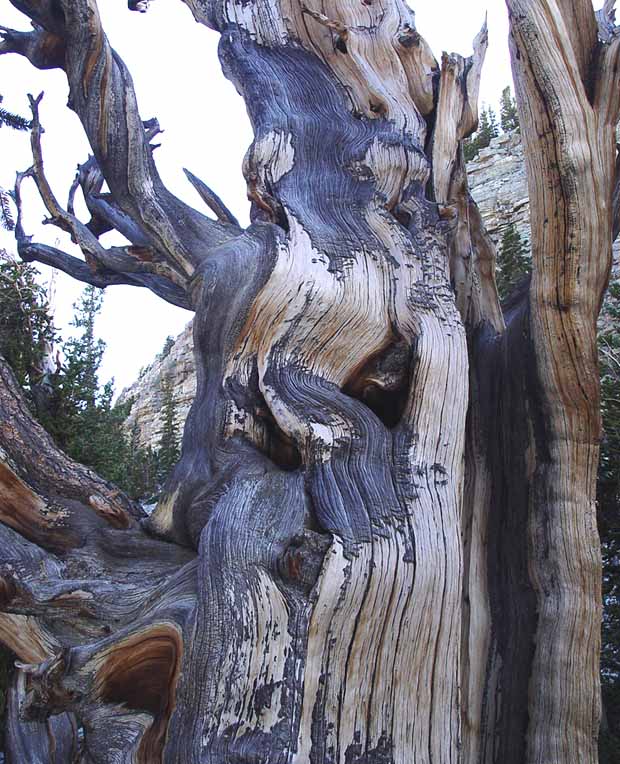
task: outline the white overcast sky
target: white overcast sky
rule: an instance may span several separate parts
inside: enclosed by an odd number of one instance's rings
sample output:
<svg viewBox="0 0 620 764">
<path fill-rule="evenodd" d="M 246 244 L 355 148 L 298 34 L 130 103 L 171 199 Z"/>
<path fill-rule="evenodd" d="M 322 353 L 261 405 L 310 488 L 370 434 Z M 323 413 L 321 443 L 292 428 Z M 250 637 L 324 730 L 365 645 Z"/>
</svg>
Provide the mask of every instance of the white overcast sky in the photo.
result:
<svg viewBox="0 0 620 764">
<path fill-rule="evenodd" d="M 156 116 L 165 131 L 155 155 L 163 180 L 174 193 L 201 209 L 201 203 L 183 175 L 182 167 L 189 168 L 216 191 L 245 225 L 249 211 L 240 164 L 252 137 L 243 102 L 221 72 L 217 56 L 218 35 L 195 22 L 186 6 L 179 0 L 155 0 L 147 14 L 129 13 L 125 0 L 100 0 L 99 4 L 108 38 L 127 64 L 133 76 L 143 120 Z M 97 331 L 108 343 L 100 381 L 115 377 L 117 393 L 136 378 L 140 368 L 151 361 L 169 334 L 177 336 L 192 314 L 169 305 L 142 288 L 118 286 L 107 289 Z M 47 174 L 59 199 L 65 200 L 78 163 L 85 159 L 90 151 L 77 117 L 66 106 L 68 88 L 62 71 L 39 72 L 18 55 L 0 56 L 0 91 L 6 108 L 28 116 L 26 93 L 45 92 L 40 114 L 45 131 L 43 148 Z M 472 41 L 488 12 L 490 42 L 482 80 L 481 101 L 497 107 L 501 90 L 511 81 L 507 44 L 507 15 L 503 0 L 445 0 L 421 3 L 409 0 L 416 13 L 417 27 L 439 57 L 444 50 L 470 55 Z M 0 133 L 0 186 L 12 188 L 15 171 L 26 169 L 31 163 L 28 135 L 4 129 Z M 69 250 L 71 246 L 59 230 L 39 224 L 45 213 L 35 194 L 26 195 L 26 229 L 36 239 Z M 55 303 L 56 323 L 66 338 L 73 304 L 83 286 L 65 276 L 58 276 Z M 0 25 L 27 30 L 29 22 L 6 0 L 0 0 Z M 14 249 L 11 235 L 1 234 L 0 245 L 10 250 Z M 41 268 L 44 279 L 49 277 L 49 269 Z"/>
</svg>

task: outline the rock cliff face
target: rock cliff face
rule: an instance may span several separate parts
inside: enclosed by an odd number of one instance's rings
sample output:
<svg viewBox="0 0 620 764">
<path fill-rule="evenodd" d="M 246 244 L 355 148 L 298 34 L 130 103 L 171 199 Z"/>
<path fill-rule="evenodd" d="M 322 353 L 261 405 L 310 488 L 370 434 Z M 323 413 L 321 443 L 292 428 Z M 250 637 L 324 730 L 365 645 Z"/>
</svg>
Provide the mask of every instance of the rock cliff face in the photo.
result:
<svg viewBox="0 0 620 764">
<path fill-rule="evenodd" d="M 145 368 L 136 382 L 119 395 L 119 403 L 126 403 L 129 399 L 134 401 L 129 415 L 125 422 L 126 430 L 129 434 L 137 423 L 139 445 L 157 448 L 162 426 L 161 413 L 163 401 L 162 383 L 166 378 L 170 378 L 177 405 L 177 419 L 180 433 L 194 397 L 196 388 L 195 367 L 193 354 L 192 323 L 190 322 L 178 337 L 167 355 L 157 357 L 149 366 Z"/>
<path fill-rule="evenodd" d="M 468 175 L 471 192 L 479 207 L 487 229 L 496 244 L 500 242 L 503 232 L 510 223 L 514 223 L 523 239 L 529 242 L 529 206 L 527 184 L 522 146 L 519 133 L 508 133 L 495 138 L 489 147 L 480 151 L 478 157 L 468 164 Z M 139 380 L 121 393 L 119 401 L 134 398 L 134 404 L 126 423 L 128 433 L 137 423 L 140 445 L 157 446 L 162 425 L 160 415 L 162 400 L 162 380 L 169 374 L 176 395 L 179 426 L 181 430 L 195 393 L 196 384 L 192 344 L 192 330 L 191 322 L 177 339 L 170 353 L 164 358 L 157 358 L 144 371 Z M 620 244 L 616 242 L 614 262 L 619 263 Z"/>
<path fill-rule="evenodd" d="M 500 136 L 494 139 L 489 147 L 481 150 L 477 158 L 468 164 L 468 179 L 471 192 L 478 205 L 487 229 L 496 244 L 500 241 L 504 231 L 509 224 L 513 223 L 524 240 L 529 241 L 530 237 L 529 222 L 529 204 L 527 182 L 523 152 L 519 133 L 511 132 Z"/>
</svg>

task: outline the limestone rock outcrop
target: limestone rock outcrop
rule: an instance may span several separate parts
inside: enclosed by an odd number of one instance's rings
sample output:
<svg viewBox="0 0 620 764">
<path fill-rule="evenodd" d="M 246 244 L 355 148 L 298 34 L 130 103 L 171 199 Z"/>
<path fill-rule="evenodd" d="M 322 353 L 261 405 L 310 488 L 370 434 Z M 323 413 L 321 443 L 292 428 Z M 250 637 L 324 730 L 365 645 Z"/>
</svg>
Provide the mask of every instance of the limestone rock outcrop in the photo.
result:
<svg viewBox="0 0 620 764">
<path fill-rule="evenodd" d="M 195 394 L 196 386 L 195 366 L 193 354 L 192 323 L 191 321 L 177 338 L 167 354 L 160 354 L 150 365 L 143 369 L 137 381 L 123 391 L 118 399 L 119 405 L 133 400 L 129 416 L 124 425 L 128 434 L 137 426 L 139 444 L 144 447 L 149 446 L 157 448 L 161 434 L 162 424 L 161 413 L 163 402 L 162 382 L 169 377 L 174 394 L 179 432 L 181 432 Z"/>
<path fill-rule="evenodd" d="M 523 151 L 519 132 L 504 133 L 491 141 L 490 147 L 481 150 L 476 158 L 468 164 L 467 171 L 470 190 L 479 208 L 487 230 L 497 245 L 501 240 L 502 234 L 510 223 L 514 224 L 522 238 L 529 242 L 530 237 L 529 222 L 529 200 Z"/>
</svg>

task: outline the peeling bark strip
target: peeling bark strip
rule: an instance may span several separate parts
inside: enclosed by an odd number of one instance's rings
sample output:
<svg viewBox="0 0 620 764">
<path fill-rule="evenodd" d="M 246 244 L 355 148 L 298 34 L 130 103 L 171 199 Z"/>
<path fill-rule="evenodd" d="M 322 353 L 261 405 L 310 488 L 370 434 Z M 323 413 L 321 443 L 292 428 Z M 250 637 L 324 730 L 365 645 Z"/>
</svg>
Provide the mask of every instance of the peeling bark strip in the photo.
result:
<svg viewBox="0 0 620 764">
<path fill-rule="evenodd" d="M 20 53 L 38 67 L 62 67 L 94 153 L 78 170 L 66 210 L 59 205 L 44 175 L 37 99 L 32 99 L 34 166 L 18 177 L 16 234 L 21 257 L 55 265 L 81 280 L 103 286 L 130 282 L 195 311 L 198 392 L 185 429 L 182 456 L 152 517 L 138 525 L 126 500 L 57 452 L 28 416 L 8 372 L 1 367 L 0 405 L 7 412 L 0 429 L 0 638 L 21 660 L 12 692 L 9 737 L 14 757 L 49 755 L 52 735 L 62 752 L 75 749 L 77 725 L 84 730 L 82 762 L 331 764 L 596 763 L 600 567 L 593 509 L 599 424 L 594 325 L 610 268 L 615 166 L 613 131 L 620 105 L 617 75 L 618 38 L 609 2 L 596 19 L 587 0 L 509 0 L 515 75 L 530 179 L 535 276 L 500 309 L 494 279 L 494 249 L 467 188 L 460 142 L 476 128 L 479 78 L 488 38 L 483 26 L 470 59 L 452 53 L 436 63 L 405 1 L 185 0 L 197 20 L 219 32 L 222 68 L 245 99 L 255 134 L 244 163 L 253 223 L 244 231 L 214 191 L 188 171 L 187 177 L 217 220 L 193 211 L 164 188 L 151 156 L 157 121 L 141 121 L 129 72 L 104 37 L 95 0 L 11 0 L 37 24 L 29 34 L 3 29 L 0 51 Z M 33 178 L 54 223 L 72 234 L 86 260 L 34 243 L 22 227 L 21 185 Z M 124 234 L 131 246 L 105 249 L 98 239 L 112 229 Z M 82 192 L 92 219 L 85 225 L 73 214 L 76 192 Z"/>
</svg>

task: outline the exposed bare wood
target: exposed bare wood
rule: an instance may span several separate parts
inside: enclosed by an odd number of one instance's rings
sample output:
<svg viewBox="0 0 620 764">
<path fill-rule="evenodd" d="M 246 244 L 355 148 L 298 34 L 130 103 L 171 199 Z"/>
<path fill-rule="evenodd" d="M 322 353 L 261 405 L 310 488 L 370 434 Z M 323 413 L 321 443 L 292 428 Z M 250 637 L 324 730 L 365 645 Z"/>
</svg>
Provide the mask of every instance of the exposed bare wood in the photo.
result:
<svg viewBox="0 0 620 764">
<path fill-rule="evenodd" d="M 554 10 L 556 16 L 563 19 L 563 23 L 561 46 L 564 50 L 564 55 L 574 57 L 579 71 L 582 82 L 588 91 L 591 85 L 591 69 L 597 46 L 597 24 L 590 0 L 557 0 L 557 11 Z"/>
<path fill-rule="evenodd" d="M 620 153 L 618 145 L 616 148 L 616 161 L 612 201 L 613 219 L 612 234 L 613 240 L 614 242 L 620 233 Z"/>
<path fill-rule="evenodd" d="M 607 0 L 598 15 L 598 27 L 599 41 L 596 62 L 596 72 L 593 102 L 594 109 L 603 123 L 616 125 L 620 117 L 620 78 L 618 73 L 620 53 L 620 30 L 615 25 L 615 1 Z"/>
<path fill-rule="evenodd" d="M 6 755 L 7 761 L 27 761 L 31 764 L 65 764 L 75 760 L 78 755 L 78 732 L 75 717 L 68 714 L 62 714 L 43 720 L 34 719 L 24 722 L 20 716 L 26 701 L 26 690 L 27 674 L 21 669 L 15 672 L 7 697 Z"/>
<path fill-rule="evenodd" d="M 436 201 L 444 205 L 448 203 L 450 184 L 459 155 L 460 142 L 476 130 L 478 123 L 478 95 L 481 72 L 488 43 L 488 32 L 486 21 L 474 42 L 474 55 L 467 59 L 457 54 L 443 54 L 437 111 L 437 120 L 433 137 L 433 186 Z"/>
<path fill-rule="evenodd" d="M 235 226 L 239 227 L 239 223 L 235 216 L 230 211 L 215 192 L 211 189 L 202 181 L 187 169 L 183 169 L 190 182 L 194 187 L 202 199 L 216 215 L 218 220 L 227 222 Z"/>
<path fill-rule="evenodd" d="M 65 548 L 79 543 L 94 525 L 126 528 L 135 525 L 139 512 L 121 492 L 88 469 L 72 461 L 55 447 L 49 435 L 33 420 L 9 368 L 4 360 L 0 359 L 0 409 L 2 416 L 0 425 L 2 462 L 0 466 L 0 514 L 4 522 L 45 548 Z M 50 501 L 47 491 L 54 493 L 54 499 Z"/>
<path fill-rule="evenodd" d="M 609 109 L 588 96 L 603 85 L 591 67 L 597 53 L 596 18 L 589 2 L 560 4 L 543 0 L 508 0 L 511 28 L 511 53 L 526 159 L 531 207 L 533 274 L 529 296 L 523 308 L 513 310 L 505 350 L 498 354 L 489 348 L 486 363 L 494 363 L 501 377 L 511 374 L 510 394 L 516 427 L 511 445 L 498 433 L 498 455 L 506 470 L 523 471 L 528 493 L 509 498 L 510 513 L 526 522 L 527 534 L 515 548 L 515 566 L 527 575 L 528 584 L 520 593 L 507 577 L 492 594 L 492 609 L 501 610 L 500 598 L 510 597 L 515 614 L 492 650 L 496 686 L 506 710 L 492 708 L 489 726 L 503 741 L 501 751 L 506 761 L 597 761 L 596 739 L 599 715 L 598 669 L 600 565 L 594 503 L 600 428 L 595 334 L 597 317 L 611 264 L 612 219 L 611 208 L 615 153 L 614 127 Z M 510 680 L 505 667 L 506 656 L 528 667 L 528 682 Z M 516 355 L 524 337 L 531 346 L 525 358 L 521 350 L 519 371 L 504 352 Z M 529 429 L 519 433 L 517 419 L 524 416 L 530 420 Z M 491 535 L 505 532 L 497 525 Z M 523 649 L 524 640 L 530 640 L 531 648 Z M 527 718 L 518 710 L 527 707 Z M 497 406 L 504 396 L 498 392 Z"/>
<path fill-rule="evenodd" d="M 101 287 L 117 284 L 128 284 L 147 287 L 167 301 L 185 308 L 191 308 L 191 299 L 187 291 L 188 281 L 168 266 L 164 258 L 154 250 L 149 239 L 116 207 L 95 201 L 92 186 L 94 173 L 96 189 L 100 172 L 93 162 L 87 163 L 91 172 L 80 171 L 71 189 L 69 200 L 70 212 L 65 211 L 58 202 L 44 174 L 41 140 L 42 129 L 37 110 L 42 95 L 36 99 L 30 98 L 33 116 L 32 143 L 34 164 L 27 172 L 17 174 L 14 193 L 17 210 L 15 231 L 19 254 L 26 261 L 35 261 L 58 268 L 81 281 Z M 53 224 L 70 234 L 74 242 L 79 245 L 85 257 L 85 261 L 45 245 L 33 243 L 32 238 L 24 233 L 21 185 L 28 176 L 34 179 L 50 217 L 46 222 Z M 103 229 L 83 224 L 72 212 L 75 192 L 81 184 L 87 204 L 98 209 L 109 224 Z M 132 239 L 132 246 L 104 248 L 97 237 L 113 227 Z"/>
<path fill-rule="evenodd" d="M 0 637 L 22 660 L 14 691 L 32 720 L 57 713 L 64 746 L 73 746 L 73 718 L 84 728 L 84 761 L 360 764 L 428 762 L 596 764 L 599 562 L 593 508 L 599 420 L 594 326 L 609 272 L 614 210 L 617 34 L 609 1 L 597 18 L 586 0 L 508 0 L 515 78 L 528 165 L 532 210 L 533 276 L 500 307 L 494 280 L 495 251 L 467 189 L 461 143 L 476 127 L 479 80 L 488 38 L 485 24 L 469 58 L 444 55 L 440 69 L 404 1 L 184 0 L 199 22 L 221 33 L 220 54 L 225 71 L 246 101 L 255 136 L 244 162 L 252 222 L 245 232 L 211 189 L 186 173 L 217 221 L 190 209 L 166 191 L 154 167 L 151 143 L 160 125 L 141 122 L 129 74 L 102 31 L 95 0 L 12 0 L 37 24 L 28 36 L 5 29 L 0 51 L 23 54 L 37 66 L 61 66 L 95 155 L 78 169 L 67 210 L 60 207 L 44 176 L 35 101 L 33 175 L 52 218 L 80 244 L 87 262 L 30 241 L 24 231 L 19 178 L 17 240 L 23 257 L 53 264 L 91 284 L 140 283 L 177 304 L 192 304 L 199 382 L 179 461 L 151 518 L 138 526 L 130 506 L 109 487 L 93 492 L 94 476 L 60 456 L 27 417 L 9 375 L 3 373 L 0 401 L 17 425 L 0 426 Z M 47 751 L 48 737 L 12 711 L 12 743 L 18 751 L 32 728 L 33 749 Z M 104 250 L 98 237 L 113 229 L 125 234 L 132 246 Z M 92 219 L 85 225 L 73 215 L 75 194 L 83 195 Z"/>
</svg>

